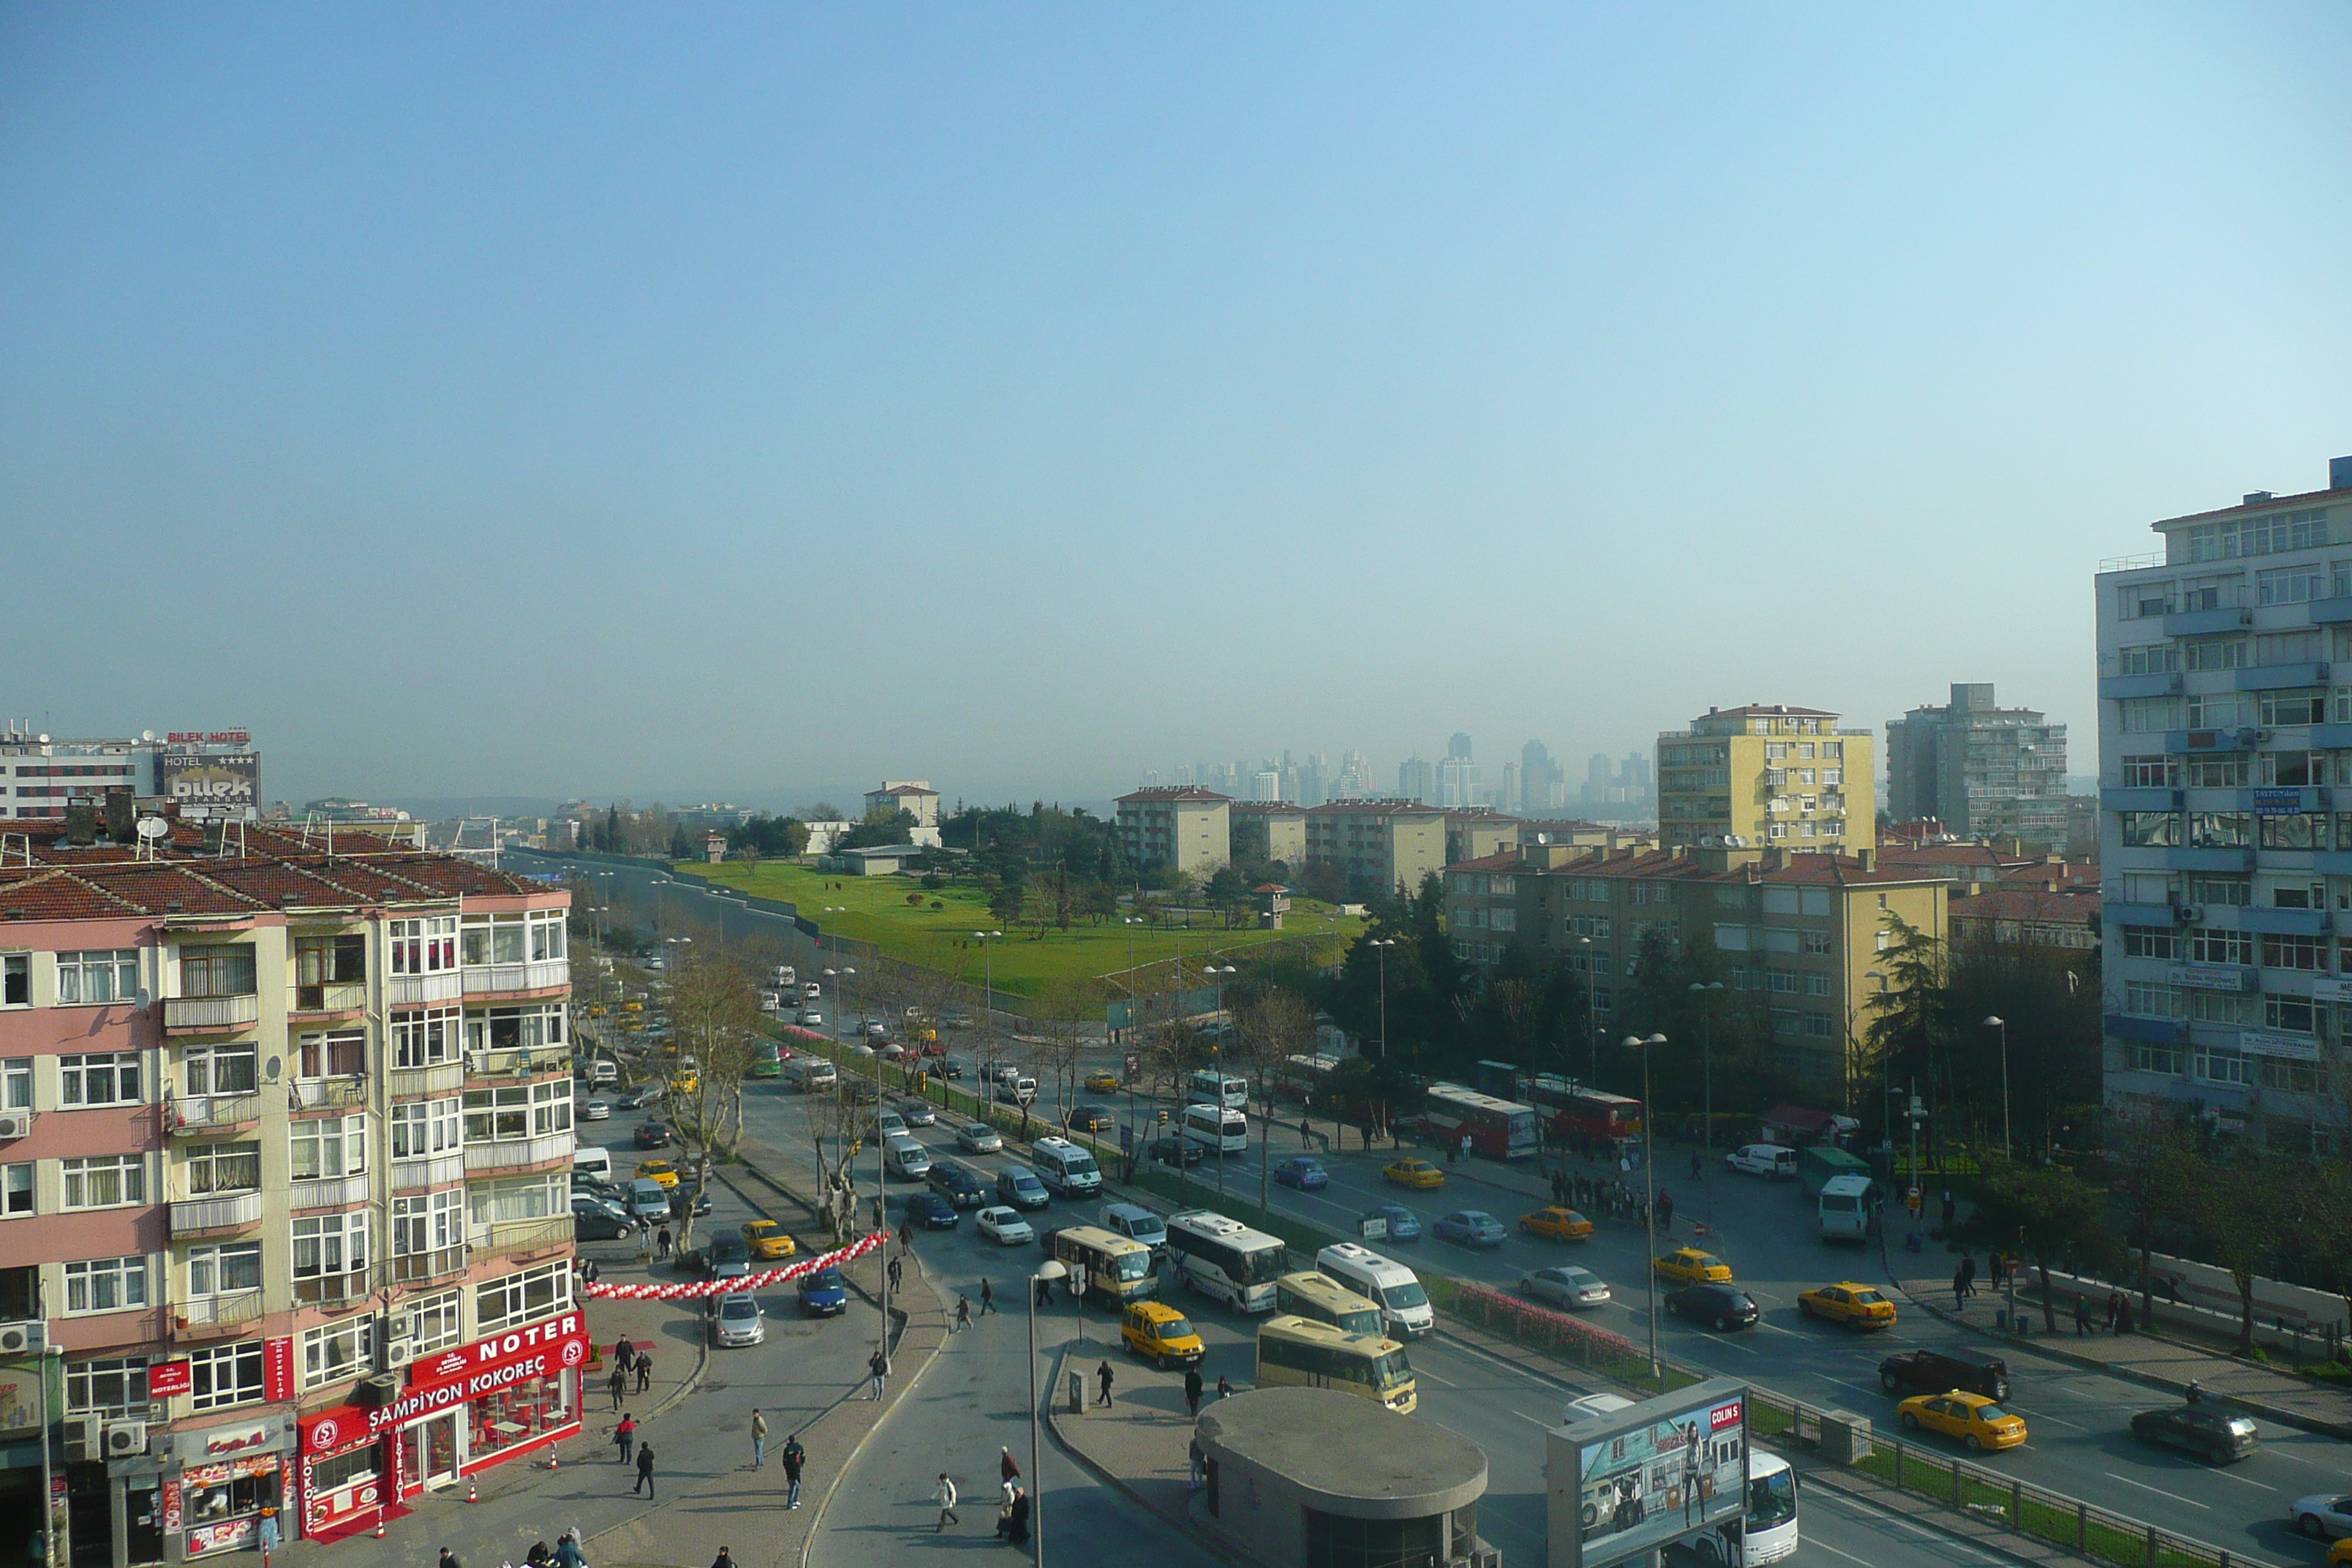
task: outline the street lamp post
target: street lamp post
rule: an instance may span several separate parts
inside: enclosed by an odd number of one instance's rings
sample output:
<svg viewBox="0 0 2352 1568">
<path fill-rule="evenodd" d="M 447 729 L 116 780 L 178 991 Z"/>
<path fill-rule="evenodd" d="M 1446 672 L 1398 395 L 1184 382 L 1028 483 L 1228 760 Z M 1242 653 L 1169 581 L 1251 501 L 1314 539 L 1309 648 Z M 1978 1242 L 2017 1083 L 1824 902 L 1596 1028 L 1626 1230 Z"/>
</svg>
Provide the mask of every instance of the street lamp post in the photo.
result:
<svg viewBox="0 0 2352 1568">
<path fill-rule="evenodd" d="M 1386 1031 L 1385 995 L 1385 957 L 1387 950 L 1396 945 L 1394 939 L 1377 939 L 1366 938 L 1365 943 L 1376 950 L 1379 965 L 1379 1014 L 1381 1058 L 1385 1060 L 1388 1055 L 1388 1038 Z"/>
<path fill-rule="evenodd" d="M 1712 1005 L 1716 998 L 1725 989 L 1720 982 L 1702 984 L 1694 981 L 1688 988 L 1700 1000 L 1703 1029 L 1703 1170 L 1705 1177 L 1707 1225 L 1712 1234 L 1712 1166 L 1711 1043 Z"/>
<path fill-rule="evenodd" d="M 1664 1033 L 1655 1033 L 1645 1038 L 1628 1035 L 1622 1042 L 1623 1047 L 1639 1054 L 1643 1068 L 1643 1101 L 1645 1268 L 1648 1306 L 1648 1338 L 1652 1378 L 1663 1382 L 1659 1344 L 1654 1215 L 1654 1111 L 1651 1102 L 1650 1065 L 1652 1048 L 1669 1043 Z"/>
<path fill-rule="evenodd" d="M 1224 1107 L 1221 1047 L 1213 1043 L 1210 1051 L 1217 1073 L 1218 1088 L 1215 1104 L 1219 1113 L 1217 1152 L 1218 1190 L 1221 1200 L 1224 1194 L 1224 1155 L 1223 1128 L 1223 1113 Z M 1204 967 L 1202 973 L 1212 979 L 1214 988 L 1214 1010 L 1223 1026 L 1230 1027 L 1229 1020 L 1223 1019 L 1222 990 L 1225 976 L 1237 973 L 1236 965 L 1220 966 L 1213 963 Z"/>
<path fill-rule="evenodd" d="M 1047 1258 L 1030 1279 L 1028 1319 L 1031 1447 L 1032 1461 L 1029 1477 L 1033 1490 L 1031 1500 L 1031 1524 L 1035 1539 L 1035 1558 L 1039 1568 L 1043 1568 L 1045 1558 L 1045 1536 L 1042 1513 L 1042 1475 L 1040 1433 L 1040 1402 L 1037 1390 L 1036 1303 L 1039 1282 L 1065 1279 L 1068 1269 L 1057 1260 Z"/>
<path fill-rule="evenodd" d="M 2003 1152 L 2005 1161 L 2011 1159 L 2011 1108 L 2006 1024 L 2004 1019 L 1997 1016 L 1990 1016 L 1984 1019 L 1984 1026 L 1999 1030 L 2000 1049 L 2003 1126 Z"/>
<path fill-rule="evenodd" d="M 1002 936 L 1002 931 L 981 931 L 972 933 L 975 938 L 982 941 L 984 977 L 983 1021 L 988 1036 L 989 1070 L 992 1079 L 996 1044 L 992 1004 L 992 941 Z M 993 1081 L 982 1087 L 983 1106 L 993 1100 Z"/>
</svg>

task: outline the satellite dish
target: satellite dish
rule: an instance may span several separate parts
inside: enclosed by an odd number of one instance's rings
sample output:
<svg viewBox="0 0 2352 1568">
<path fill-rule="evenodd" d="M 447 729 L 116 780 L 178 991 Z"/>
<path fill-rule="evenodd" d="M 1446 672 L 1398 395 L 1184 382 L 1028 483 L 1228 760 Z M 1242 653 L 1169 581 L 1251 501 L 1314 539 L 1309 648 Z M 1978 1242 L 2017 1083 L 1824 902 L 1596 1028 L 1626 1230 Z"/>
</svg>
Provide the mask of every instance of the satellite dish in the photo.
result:
<svg viewBox="0 0 2352 1568">
<path fill-rule="evenodd" d="M 150 992 L 142 988 L 136 992 L 134 1002 L 135 1007 L 142 1012 L 147 1011 L 152 1005 L 153 999 Z"/>
<path fill-rule="evenodd" d="M 135 831 L 140 837 L 152 840 L 168 836 L 169 825 L 163 818 L 156 816 L 146 816 L 138 821 Z"/>
<path fill-rule="evenodd" d="M 152 730 L 145 730 L 141 732 L 141 740 L 144 742 L 152 743 L 156 738 Z"/>
</svg>

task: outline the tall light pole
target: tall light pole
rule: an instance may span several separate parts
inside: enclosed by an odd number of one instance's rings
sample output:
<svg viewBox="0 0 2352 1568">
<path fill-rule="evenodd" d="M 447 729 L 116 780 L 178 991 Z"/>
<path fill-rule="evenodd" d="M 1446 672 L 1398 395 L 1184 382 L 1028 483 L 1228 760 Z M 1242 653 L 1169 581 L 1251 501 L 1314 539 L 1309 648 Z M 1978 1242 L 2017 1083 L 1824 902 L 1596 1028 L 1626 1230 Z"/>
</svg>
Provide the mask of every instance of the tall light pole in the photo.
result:
<svg viewBox="0 0 2352 1568">
<path fill-rule="evenodd" d="M 1644 1215 L 1645 1237 L 1645 1269 L 1648 1304 L 1649 1355 L 1652 1377 L 1663 1383 L 1659 1344 L 1654 1217 L 1654 1110 L 1651 1104 L 1650 1050 L 1668 1043 L 1664 1033 L 1655 1033 L 1645 1038 L 1628 1035 L 1622 1044 L 1641 1057 L 1643 1088 L 1643 1130 L 1645 1194 Z"/>
<path fill-rule="evenodd" d="M 1218 1190 L 1221 1200 L 1224 1194 L 1224 1153 L 1222 1116 L 1224 1109 L 1221 1047 L 1213 1043 L 1211 1054 L 1218 1082 L 1215 1103 L 1219 1113 L 1217 1157 Z M 1204 967 L 1202 973 L 1212 979 L 1214 988 L 1214 1010 L 1221 1019 L 1221 1026 L 1230 1027 L 1230 1022 L 1223 1019 L 1222 990 L 1225 976 L 1237 973 L 1237 966 L 1228 965 L 1220 966 L 1213 963 Z"/>
<path fill-rule="evenodd" d="M 2003 1125 L 2003 1152 L 2005 1162 L 2011 1158 L 2011 1110 L 2006 1026 L 2005 1020 L 1997 1016 L 1990 1016 L 1983 1020 L 1985 1026 L 1997 1029 L 2000 1035 Z"/>
<path fill-rule="evenodd" d="M 1029 1474 L 1033 1493 L 1031 1500 L 1031 1524 L 1035 1539 L 1035 1558 L 1039 1568 L 1045 1563 L 1045 1535 L 1042 1513 L 1042 1475 L 1040 1436 L 1040 1403 L 1037 1391 L 1036 1304 L 1039 1282 L 1065 1279 L 1068 1270 L 1060 1261 L 1049 1258 L 1043 1263 L 1030 1280 L 1028 1320 L 1031 1447 L 1032 1459 Z"/>
<path fill-rule="evenodd" d="M 1387 950 L 1396 945 L 1395 939 L 1374 939 L 1367 937 L 1364 944 L 1376 950 L 1379 967 L 1379 1006 L 1381 1057 L 1385 1061 L 1389 1053 L 1385 1009 L 1385 957 Z"/>
<path fill-rule="evenodd" d="M 979 931 L 972 933 L 975 938 L 982 941 L 984 974 L 983 1024 L 987 1031 L 989 1068 L 992 1078 L 994 1072 L 995 1032 L 992 1005 L 992 941 L 1002 936 L 1002 931 Z M 981 1087 L 983 1115 L 987 1105 L 994 1100 L 994 1087 L 992 1081 Z"/>
<path fill-rule="evenodd" d="M 1584 995 L 1586 1025 L 1584 1034 L 1591 1047 L 1591 1073 L 1586 1087 L 1591 1089 L 1598 1088 L 1598 1058 L 1600 1036 L 1595 1025 L 1592 960 L 1592 939 L 1588 936 L 1578 936 L 1572 945 L 1582 960 L 1582 988 Z"/>
<path fill-rule="evenodd" d="M 1711 1137 L 1712 1124 L 1711 1083 L 1711 1025 L 1713 1003 L 1725 988 L 1720 982 L 1703 984 L 1693 982 L 1688 988 L 1700 1000 L 1703 1026 L 1703 1163 L 1708 1230 L 1712 1233 L 1712 1178 L 1713 1174 Z"/>
</svg>

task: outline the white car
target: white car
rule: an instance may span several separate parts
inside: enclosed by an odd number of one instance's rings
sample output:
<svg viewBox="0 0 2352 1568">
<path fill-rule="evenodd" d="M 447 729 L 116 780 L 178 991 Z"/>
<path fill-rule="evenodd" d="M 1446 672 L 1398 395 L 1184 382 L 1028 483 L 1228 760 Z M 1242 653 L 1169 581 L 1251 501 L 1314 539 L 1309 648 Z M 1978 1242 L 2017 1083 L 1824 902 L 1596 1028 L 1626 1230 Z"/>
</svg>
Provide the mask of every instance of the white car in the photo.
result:
<svg viewBox="0 0 2352 1568">
<path fill-rule="evenodd" d="M 1797 1173 L 1797 1151 L 1768 1143 L 1754 1143 L 1736 1149 L 1725 1156 L 1725 1163 L 1731 1170 L 1771 1179 L 1795 1176 Z"/>
<path fill-rule="evenodd" d="M 803 997 L 812 1001 L 818 999 L 823 994 L 820 982 L 811 981 L 802 984 L 801 992 Z"/>
<path fill-rule="evenodd" d="M 1537 1300 L 1569 1308 L 1591 1307 L 1607 1302 L 1612 1299 L 1609 1285 L 1589 1270 L 1571 1264 L 1533 1270 L 1523 1275 L 1519 1282 L 1520 1292 Z"/>
<path fill-rule="evenodd" d="M 2316 1494 L 2297 1499 L 2287 1510 L 2289 1520 L 2300 1532 L 2314 1539 L 2332 1542 L 2352 1535 L 2352 1496 Z"/>
<path fill-rule="evenodd" d="M 1034 1232 L 1027 1221 L 1013 1208 L 1000 1205 L 981 1208 L 975 1215 L 975 1226 L 980 1234 L 1003 1246 L 1027 1245 L 1034 1240 Z"/>
<path fill-rule="evenodd" d="M 601 1099 L 590 1099 L 583 1104 L 581 1114 L 583 1121 L 608 1121 L 614 1112 L 610 1103 Z"/>
<path fill-rule="evenodd" d="M 994 1128 L 980 1122 L 970 1122 L 959 1128 L 956 1135 L 959 1145 L 967 1152 L 982 1153 L 999 1152 L 1004 1148 L 1003 1136 Z"/>
<path fill-rule="evenodd" d="M 798 1021 L 801 1026 L 807 1027 L 822 1026 L 825 1021 L 822 1012 L 814 1008 L 803 1008 L 798 1015 Z"/>
<path fill-rule="evenodd" d="M 905 1137 L 908 1135 L 905 1121 L 897 1111 L 886 1110 L 878 1112 L 877 1121 L 879 1136 L 885 1139 L 895 1136 Z"/>
</svg>

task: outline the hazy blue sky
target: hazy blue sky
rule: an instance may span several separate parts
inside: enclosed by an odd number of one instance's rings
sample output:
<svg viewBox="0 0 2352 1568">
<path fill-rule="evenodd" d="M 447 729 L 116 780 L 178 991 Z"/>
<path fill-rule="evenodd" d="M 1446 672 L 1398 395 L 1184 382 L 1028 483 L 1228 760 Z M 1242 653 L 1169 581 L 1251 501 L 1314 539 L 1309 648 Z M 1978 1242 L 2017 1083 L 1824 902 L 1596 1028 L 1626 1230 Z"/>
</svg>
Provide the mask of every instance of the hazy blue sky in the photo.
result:
<svg viewBox="0 0 2352 1568">
<path fill-rule="evenodd" d="M 1970 679 L 2074 723 L 2077 773 L 2095 763 L 2090 575 L 2100 558 L 2148 548 L 2152 518 L 2325 484 L 2326 458 L 2352 451 L 2351 12 L 2337 5 L 1978 8 L 1166 6 L 14 6 L 0 13 L 0 531 L 11 584 L 0 708 L 62 732 L 249 723 L 268 751 L 269 794 L 746 794 L 873 775 L 927 776 L 950 795 L 1107 795 L 1153 766 L 1276 749 L 1367 750 L 1381 769 L 1465 728 L 1492 766 L 1533 734 L 1569 757 L 1633 749 L 1711 703 L 1790 700 L 1882 721 Z"/>
</svg>

